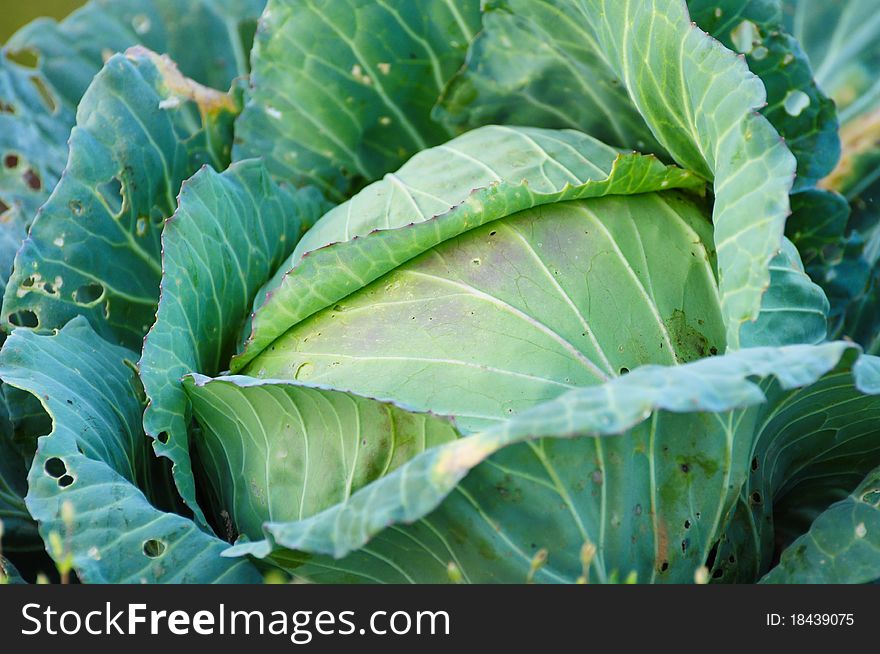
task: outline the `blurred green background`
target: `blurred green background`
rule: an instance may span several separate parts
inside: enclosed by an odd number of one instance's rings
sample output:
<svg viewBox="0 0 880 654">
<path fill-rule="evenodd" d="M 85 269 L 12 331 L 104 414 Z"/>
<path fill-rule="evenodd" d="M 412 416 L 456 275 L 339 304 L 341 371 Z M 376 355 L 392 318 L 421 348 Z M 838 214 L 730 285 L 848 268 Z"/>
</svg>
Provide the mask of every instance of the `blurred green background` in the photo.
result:
<svg viewBox="0 0 880 654">
<path fill-rule="evenodd" d="M 85 4 L 85 0 L 0 0 L 0 43 L 4 43 L 17 29 L 39 16 L 50 16 L 57 19 L 61 19 L 80 6 Z"/>
</svg>

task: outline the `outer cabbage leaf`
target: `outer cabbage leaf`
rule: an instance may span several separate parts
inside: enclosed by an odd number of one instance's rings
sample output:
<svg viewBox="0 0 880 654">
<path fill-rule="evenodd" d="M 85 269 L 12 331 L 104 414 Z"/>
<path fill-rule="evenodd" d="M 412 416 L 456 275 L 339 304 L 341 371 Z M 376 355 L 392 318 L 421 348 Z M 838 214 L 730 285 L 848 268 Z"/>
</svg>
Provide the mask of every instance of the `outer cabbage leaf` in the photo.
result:
<svg viewBox="0 0 880 654">
<path fill-rule="evenodd" d="M 796 187 L 801 188 L 810 187 L 834 169 L 840 154 L 837 117 L 834 103 L 821 90 L 814 79 L 809 60 L 798 42 L 784 30 L 781 2 L 776 0 L 687 0 L 692 19 L 702 28 L 729 48 L 745 55 L 750 70 L 761 78 L 767 92 L 767 105 L 760 110 L 783 137 L 798 161 Z"/>
<path fill-rule="evenodd" d="M 79 107 L 77 124 L 71 135 L 69 160 L 61 181 L 41 209 L 15 261 L 15 268 L 4 297 L 3 324 L 50 331 L 77 315 L 85 315 L 99 333 L 109 339 L 137 348 L 154 318 L 160 274 L 160 234 L 163 223 L 176 207 L 175 195 L 182 182 L 206 162 L 224 168 L 231 140 L 231 121 L 237 105 L 231 96 L 203 87 L 181 75 L 170 60 L 138 47 L 126 54 L 113 56 L 94 80 Z"/>
<path fill-rule="evenodd" d="M 231 565 L 218 556 L 226 543 L 199 530 L 193 521 L 176 514 L 163 512 L 151 504 L 156 477 L 151 474 L 151 454 L 141 426 L 143 392 L 134 369 L 135 353 L 100 339 L 84 318 L 79 316 L 54 335 L 38 335 L 28 330 L 15 330 L 0 353 L 0 375 L 5 383 L 36 395 L 53 421 L 53 431 L 39 440 L 39 448 L 29 471 L 27 507 L 40 524 L 40 532 L 54 560 L 63 566 L 69 557 L 79 579 L 88 582 L 138 583 L 143 582 L 257 582 L 261 577 L 251 565 Z"/>
<path fill-rule="evenodd" d="M 67 156 L 66 142 L 73 119 L 72 113 L 58 108 L 53 115 L 52 104 L 41 96 L 40 87 L 33 82 L 28 70 L 7 59 L 4 51 L 0 58 L 0 219 L 0 288 L 4 289 L 13 263 L 14 256 L 39 206 L 43 203 L 60 176 Z"/>
<path fill-rule="evenodd" d="M 253 53 L 252 89 L 250 99 L 237 125 L 235 158 L 265 155 L 272 173 L 300 184 L 316 184 L 330 198 L 342 200 L 356 187 L 400 166 L 413 153 L 448 139 L 452 133 L 430 119 L 430 111 L 446 82 L 462 63 L 468 43 L 479 28 L 479 3 L 475 0 L 409 0 L 405 2 L 270 0 L 261 22 Z"/>
<path fill-rule="evenodd" d="M 880 579 L 880 493 L 880 468 L 875 468 L 847 498 L 831 506 L 816 519 L 808 531 L 783 552 L 779 563 L 761 580 L 765 583 L 868 583 Z"/>
<path fill-rule="evenodd" d="M 28 464 L 19 449 L 14 446 L 12 435 L 12 424 L 8 414 L 4 396 L 0 400 L 0 521 L 2 528 L 0 535 L 0 552 L 9 552 L 24 549 L 35 549 L 40 542 L 36 530 L 36 526 L 26 508 L 24 498 L 27 490 L 26 477 Z"/>
<path fill-rule="evenodd" d="M 825 283 L 822 273 L 838 261 L 840 250 L 837 246 L 845 232 L 850 212 L 849 206 L 845 198 L 838 193 L 818 188 L 812 188 L 795 193 L 791 196 L 792 206 L 792 213 L 786 224 L 786 233 L 797 246 L 810 273 Z M 831 286 L 826 284 L 831 296 L 835 296 Z"/>
<path fill-rule="evenodd" d="M 50 18 L 39 18 L 28 24 L 11 37 L 4 48 L 11 53 L 29 53 L 36 58 L 35 67 L 57 103 L 73 112 L 92 80 L 112 54 L 140 45 L 171 57 L 188 77 L 212 88 L 227 89 L 235 78 L 248 74 L 248 54 L 257 20 L 265 4 L 265 0 L 192 0 L 182 5 L 178 0 L 92 0 L 59 23 Z"/>
<path fill-rule="evenodd" d="M 221 174 L 206 166 L 181 186 L 178 209 L 167 222 L 162 234 L 162 261 L 163 271 L 157 320 L 146 338 L 139 368 L 149 402 L 144 418 L 145 431 L 155 439 L 155 452 L 173 461 L 175 482 L 182 496 L 202 525 L 206 522 L 197 502 L 190 460 L 188 430 L 190 415 L 188 401 L 178 381 L 191 370 L 215 375 L 227 365 L 256 292 L 278 265 L 288 256 L 302 234 L 327 208 L 326 202 L 313 187 L 293 193 L 272 183 L 261 162 L 251 160 L 234 164 Z"/>
<path fill-rule="evenodd" d="M 786 10 L 786 18 L 792 33 L 803 46 L 812 61 L 817 82 L 835 101 L 841 111 L 841 118 L 844 123 L 880 102 L 880 83 L 874 73 L 880 61 L 880 43 L 877 38 L 880 28 L 880 21 L 876 14 L 876 7 L 871 0 L 836 0 L 829 2 L 818 0 L 782 0 Z"/>
<path fill-rule="evenodd" d="M 18 31 L 5 46 L 0 57 L 0 198 L 0 287 L 4 287 L 16 252 L 36 211 L 57 183 L 67 160 L 67 139 L 75 121 L 75 110 L 85 90 L 111 54 L 141 43 L 178 61 L 185 75 L 214 88 L 227 89 L 234 78 L 247 73 L 247 54 L 255 24 L 265 0 L 196 0 L 183 5 L 176 0 L 97 0 L 87 4 L 60 23 L 42 17 Z"/>
<path fill-rule="evenodd" d="M 573 581 L 585 574 L 602 581 L 635 571 L 639 581 L 691 581 L 721 536 L 749 471 L 752 445 L 766 431 L 760 417 L 771 408 L 761 387 L 772 385 L 810 395 L 810 386 L 824 375 L 850 371 L 856 353 L 845 342 L 819 345 L 748 349 L 679 366 L 644 366 L 599 386 L 574 390 L 487 430 L 432 449 L 357 492 L 338 505 L 299 521 L 266 524 L 264 541 L 238 544 L 227 555 L 267 557 L 298 575 L 321 581 L 444 581 L 450 564 L 469 581 Z M 816 427 L 790 416 L 792 427 L 809 436 Z M 877 391 L 858 370 L 855 383 L 864 393 Z M 585 543 L 596 548 L 586 571 L 580 554 Z M 827 397 L 814 394 L 812 408 L 823 405 Z M 868 455 L 880 460 L 877 447 Z"/>
<path fill-rule="evenodd" d="M 567 128 L 582 131 L 611 144 L 659 154 L 664 151 L 629 96 L 618 75 L 608 67 L 595 37 L 578 4 L 569 0 L 501 0 L 482 3 L 482 29 L 470 45 L 465 66 L 453 77 L 434 111 L 435 118 L 459 129 L 467 129 L 489 124 L 525 125 L 556 129 Z"/>
<path fill-rule="evenodd" d="M 787 15 L 793 31 L 815 64 L 817 81 L 836 102 L 840 110 L 842 154 L 838 167 L 820 184 L 825 188 L 843 194 L 853 210 L 846 227 L 826 249 L 834 255 L 825 260 L 815 276 L 828 291 L 833 304 L 833 315 L 839 318 L 834 325 L 835 335 L 851 337 L 874 353 L 880 352 L 880 304 L 877 299 L 880 282 L 880 127 L 880 85 L 876 73 L 880 58 L 880 24 L 874 4 L 868 0 L 841 0 L 834 2 L 800 1 L 796 3 L 786 0 Z"/>
<path fill-rule="evenodd" d="M 778 346 L 792 344 L 818 344 L 826 339 L 829 308 L 829 301 L 822 289 L 813 282 L 805 271 L 797 249 L 788 239 L 783 239 L 781 252 L 770 262 L 771 284 L 762 298 L 761 311 L 756 321 L 742 325 L 741 342 L 743 346 Z"/>
<path fill-rule="evenodd" d="M 0 585 L 9 584 L 22 584 L 26 583 L 19 573 L 15 566 L 6 559 L 0 556 Z"/>
<path fill-rule="evenodd" d="M 725 581 L 754 581 L 767 572 L 781 547 L 810 527 L 810 523 L 841 496 L 846 497 L 876 464 L 880 438 L 880 359 L 864 355 L 855 366 L 857 387 L 853 386 L 851 373 L 844 371 L 831 373 L 804 391 L 786 392 L 776 387 L 769 387 L 767 410 L 758 418 L 762 428 L 752 447 L 749 477 L 741 492 L 731 524 L 722 538 L 712 566 L 713 578 Z"/>
<path fill-rule="evenodd" d="M 620 77 L 608 67 L 583 12 L 582 4 L 565 0 L 500 0 L 483 3 L 483 28 L 469 47 L 466 65 L 449 83 L 434 116 L 456 126 L 469 128 L 492 123 L 517 124 L 551 128 L 578 128 L 609 143 L 660 154 L 663 150 L 629 97 Z M 761 78 L 768 92 L 768 105 L 760 110 L 786 139 L 798 161 L 799 185 L 813 182 L 831 171 L 839 154 L 835 105 L 817 89 L 808 61 L 796 41 L 782 30 L 782 10 L 778 0 L 689 0 L 688 7 L 695 23 L 730 49 L 745 53 L 751 70 Z"/>
<path fill-rule="evenodd" d="M 413 413 L 395 405 L 330 389 L 281 381 L 272 381 L 236 376 L 213 379 L 198 374 L 186 378 L 185 387 L 203 428 L 196 443 L 215 502 L 215 515 L 229 516 L 227 527 L 246 534 L 259 534 L 264 521 L 300 520 L 348 499 L 353 492 L 382 477 L 425 450 L 458 438 L 450 420 L 429 414 Z M 235 533 L 227 533 L 227 540 L 234 540 Z"/>
</svg>

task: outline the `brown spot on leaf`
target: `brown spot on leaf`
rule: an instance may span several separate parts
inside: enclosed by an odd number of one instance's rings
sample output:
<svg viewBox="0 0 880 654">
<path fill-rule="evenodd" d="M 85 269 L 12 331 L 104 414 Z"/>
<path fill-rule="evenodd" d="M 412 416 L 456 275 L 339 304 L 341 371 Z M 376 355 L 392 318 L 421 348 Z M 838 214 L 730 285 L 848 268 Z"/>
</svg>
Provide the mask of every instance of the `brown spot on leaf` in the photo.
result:
<svg viewBox="0 0 880 654">
<path fill-rule="evenodd" d="M 23 179 L 29 188 L 35 191 L 41 190 L 42 183 L 40 178 L 32 169 L 28 168 L 22 175 Z"/>
</svg>

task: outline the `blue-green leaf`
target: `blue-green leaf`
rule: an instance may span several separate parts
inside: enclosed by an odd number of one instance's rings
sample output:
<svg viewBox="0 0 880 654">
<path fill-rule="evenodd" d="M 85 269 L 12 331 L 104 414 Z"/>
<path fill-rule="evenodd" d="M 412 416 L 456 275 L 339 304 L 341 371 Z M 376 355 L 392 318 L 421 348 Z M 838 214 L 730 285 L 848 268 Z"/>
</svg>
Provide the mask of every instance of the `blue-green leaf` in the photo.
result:
<svg viewBox="0 0 880 654">
<path fill-rule="evenodd" d="M 537 581 L 573 581 L 585 574 L 598 581 L 635 570 L 639 581 L 691 581 L 724 530 L 749 469 L 753 444 L 765 430 L 760 417 L 772 409 L 762 389 L 772 380 L 775 387 L 811 394 L 809 386 L 827 374 L 848 374 L 856 353 L 845 343 L 750 349 L 679 366 L 644 366 L 600 386 L 574 390 L 485 431 L 430 450 L 364 488 L 336 506 L 302 520 L 265 525 L 265 540 L 237 545 L 227 554 L 267 557 L 298 575 L 325 581 L 444 581 L 451 564 L 469 581 L 523 581 L 531 573 Z M 863 393 L 877 392 L 864 371 L 856 370 L 856 384 Z M 581 554 L 585 545 L 596 547 L 584 570 Z M 797 416 L 790 416 L 793 429 L 812 429 L 797 426 Z M 869 456 L 880 459 L 880 447 Z"/>
<path fill-rule="evenodd" d="M 293 249 L 302 234 L 328 207 L 314 187 L 295 192 L 272 183 L 261 162 L 251 160 L 234 164 L 221 174 L 205 167 L 182 185 L 178 207 L 162 233 L 162 258 L 163 274 L 157 320 L 146 338 L 139 368 L 149 402 L 144 419 L 145 431 L 155 439 L 155 452 L 172 460 L 177 488 L 202 525 L 205 519 L 197 503 L 189 452 L 189 405 L 179 380 L 192 370 L 214 375 L 227 366 L 256 292 Z"/>
<path fill-rule="evenodd" d="M 17 257 L 3 303 L 3 325 L 35 328 L 43 333 L 59 327 L 76 315 L 84 315 L 103 337 L 138 348 L 155 315 L 160 273 L 160 232 L 165 219 L 174 211 L 179 184 L 206 162 L 224 168 L 231 142 L 231 120 L 237 108 L 233 97 L 201 86 L 182 76 L 170 60 L 143 49 L 132 49 L 125 55 L 114 55 L 96 77 L 79 106 L 78 123 L 72 132 L 70 157 L 61 181 L 40 211 Z"/>
<path fill-rule="evenodd" d="M 762 583 L 870 583 L 880 579 L 880 468 L 874 468 L 848 497 L 834 504 L 816 518 L 808 532 L 796 540 L 783 552 L 779 563 L 762 579 Z"/>
<path fill-rule="evenodd" d="M 22 584 L 26 583 L 17 570 L 8 560 L 0 556 L 0 585 L 9 584 Z"/>
<path fill-rule="evenodd" d="M 375 2 L 371 0 L 337 0 L 329 3 L 312 0 L 269 0 L 254 47 L 251 97 L 237 125 L 235 158 L 265 156 L 271 172 L 297 184 L 316 184 L 328 197 L 340 201 L 359 186 L 399 167 L 412 154 L 448 139 L 452 132 L 430 119 L 430 111 L 446 82 L 463 62 L 468 43 L 479 28 L 479 3 L 475 0 L 408 0 L 404 2 Z"/>
<path fill-rule="evenodd" d="M 226 90 L 235 77 L 248 73 L 247 59 L 255 24 L 266 0 L 194 0 L 183 5 L 177 0 L 93 0 L 60 23 L 41 17 L 14 34 L 0 53 L 0 213 L 0 293 L 5 287 L 14 256 L 39 206 L 46 200 L 59 179 L 67 161 L 67 139 L 74 124 L 76 108 L 91 81 L 111 55 L 138 44 L 169 55 L 179 63 L 184 74 L 208 86 Z"/>
<path fill-rule="evenodd" d="M 26 476 L 29 462 L 13 441 L 13 429 L 6 403 L 6 387 L 1 387 L 0 392 L 0 445 L 0 521 L 2 525 L 0 537 L 0 552 L 7 552 L 36 549 L 40 543 L 35 524 L 25 506 L 24 497 L 27 491 Z"/>
<path fill-rule="evenodd" d="M 141 425 L 143 392 L 134 369 L 135 353 L 107 343 L 94 332 L 85 319 L 79 316 L 54 335 L 39 335 L 29 330 L 15 330 L 0 352 L 0 375 L 5 383 L 36 395 L 53 421 L 53 432 L 40 438 L 38 450 L 29 472 L 27 507 L 38 522 L 49 552 L 61 569 L 71 565 L 81 580 L 88 582 L 138 583 L 147 582 L 256 582 L 261 578 L 250 564 L 233 564 L 219 556 L 226 543 L 199 530 L 190 519 L 156 509 L 150 501 L 159 478 L 151 472 L 152 455 Z"/>
<path fill-rule="evenodd" d="M 344 392 L 289 382 L 234 376 L 212 379 L 199 374 L 185 379 L 185 387 L 202 428 L 195 441 L 208 483 L 215 497 L 216 515 L 228 515 L 237 532 L 259 535 L 263 521 L 299 520 L 344 501 L 359 489 L 394 470 L 423 451 L 452 440 L 458 436 L 449 419 L 407 411 L 399 406 Z"/>
<path fill-rule="evenodd" d="M 695 22 L 727 47 L 744 55 L 751 71 L 760 77 L 767 91 L 767 105 L 760 110 L 785 140 L 798 162 L 796 187 L 801 188 L 810 187 L 834 169 L 840 154 L 840 143 L 835 105 L 822 91 L 814 80 L 810 62 L 800 45 L 784 28 L 783 14 L 780 0 L 688 0 L 688 7 Z"/>
<path fill-rule="evenodd" d="M 805 271 L 796 247 L 787 239 L 783 239 L 782 250 L 770 263 L 771 283 L 761 302 L 761 311 L 756 322 L 744 323 L 741 334 L 741 343 L 744 347 L 761 346 L 778 346 L 792 344 L 818 344 L 826 339 L 829 302 L 823 290 L 812 281 Z"/>
</svg>

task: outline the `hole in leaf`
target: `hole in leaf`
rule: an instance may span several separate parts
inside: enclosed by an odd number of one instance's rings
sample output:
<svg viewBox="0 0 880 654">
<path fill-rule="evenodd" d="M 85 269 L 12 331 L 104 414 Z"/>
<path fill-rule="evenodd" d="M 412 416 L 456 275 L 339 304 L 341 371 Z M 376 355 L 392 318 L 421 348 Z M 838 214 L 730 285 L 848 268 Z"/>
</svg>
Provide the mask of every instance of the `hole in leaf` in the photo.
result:
<svg viewBox="0 0 880 654">
<path fill-rule="evenodd" d="M 761 60 L 765 59 L 768 55 L 769 51 L 766 47 L 762 46 L 758 46 L 752 50 L 751 56 L 756 60 Z"/>
<path fill-rule="evenodd" d="M 73 298 L 76 303 L 81 304 L 88 304 L 93 303 L 100 299 L 104 292 L 104 288 L 101 284 L 95 283 L 89 283 L 79 287 L 74 291 Z"/>
<path fill-rule="evenodd" d="M 58 479 L 67 474 L 67 470 L 66 465 L 63 460 L 57 457 L 53 457 L 46 460 L 44 464 L 44 469 L 48 475 L 56 479 Z"/>
<path fill-rule="evenodd" d="M 619 374 L 622 375 L 629 373 L 629 369 L 626 367 L 621 367 L 619 370 Z"/>
<path fill-rule="evenodd" d="M 686 530 L 690 528 L 691 527 L 691 523 L 690 520 L 685 520 L 684 523 L 684 527 Z"/>
<path fill-rule="evenodd" d="M 151 21 L 149 17 L 143 14 L 137 14 L 132 19 L 132 26 L 137 34 L 142 35 L 148 32 L 151 27 Z"/>
<path fill-rule="evenodd" d="M 314 365 L 308 362 L 304 362 L 298 366 L 294 374 L 294 378 L 298 380 L 302 380 L 310 378 L 314 373 L 315 369 Z"/>
<path fill-rule="evenodd" d="M 710 570 L 714 567 L 718 552 L 720 544 L 720 540 L 714 543 L 711 548 L 709 552 L 705 563 L 705 567 Z"/>
<path fill-rule="evenodd" d="M 34 69 L 38 66 L 39 60 L 39 54 L 36 50 L 29 48 L 13 51 L 8 51 L 6 54 L 7 58 L 21 66 Z"/>
<path fill-rule="evenodd" d="M 16 327 L 35 328 L 39 327 L 39 321 L 35 312 L 30 310 L 22 310 L 9 315 L 9 322 Z"/>
<path fill-rule="evenodd" d="M 7 168 L 16 168 L 19 162 L 19 157 L 13 153 L 8 153 L 4 158 L 4 166 Z"/>
<path fill-rule="evenodd" d="M 23 174 L 22 177 L 27 186 L 32 190 L 36 191 L 41 190 L 42 184 L 40 177 L 35 173 L 33 169 L 28 168 Z"/>
<path fill-rule="evenodd" d="M 751 462 L 751 469 L 753 472 L 757 471 L 759 467 L 759 463 L 757 457 L 754 457 Z"/>
<path fill-rule="evenodd" d="M 158 558 L 163 554 L 166 548 L 165 544 L 161 541 L 157 539 L 149 539 L 143 543 L 143 554 L 149 558 Z"/>
<path fill-rule="evenodd" d="M 30 81 L 39 94 L 43 102 L 51 114 L 54 114 L 57 108 L 57 104 L 54 96 L 42 78 L 32 74 Z"/>
<path fill-rule="evenodd" d="M 802 91 L 798 90 L 790 90 L 783 101 L 783 105 L 786 113 L 793 117 L 797 117 L 810 105 L 811 101 L 808 95 Z"/>
<path fill-rule="evenodd" d="M 83 214 L 83 206 L 81 202 L 77 200 L 71 200 L 69 203 L 69 207 L 74 214 L 78 216 Z"/>
<path fill-rule="evenodd" d="M 58 481 L 59 487 L 64 488 L 68 487 L 74 483 L 74 478 L 70 475 L 65 474 Z"/>
<path fill-rule="evenodd" d="M 753 491 L 750 496 L 750 500 L 752 504 L 759 505 L 762 503 L 762 497 L 759 491 Z"/>
<path fill-rule="evenodd" d="M 876 505 L 880 504 L 880 491 L 876 490 L 870 490 L 862 495 L 861 501 L 872 505 Z"/>
<path fill-rule="evenodd" d="M 735 48 L 738 52 L 747 54 L 751 52 L 760 36 L 757 26 L 752 21 L 744 20 L 731 31 L 730 38 Z"/>
<path fill-rule="evenodd" d="M 113 177 L 110 181 L 98 185 L 97 189 L 105 201 L 111 213 L 116 215 L 121 212 L 123 204 L 122 185 L 120 181 L 117 177 Z"/>
<path fill-rule="evenodd" d="M 167 432 L 163 431 L 158 434 L 157 439 L 160 443 L 164 444 L 168 444 L 169 436 Z"/>
<path fill-rule="evenodd" d="M 663 561 L 660 566 L 659 569 L 660 573 L 665 572 L 669 569 L 669 562 L 667 561 Z"/>
</svg>

